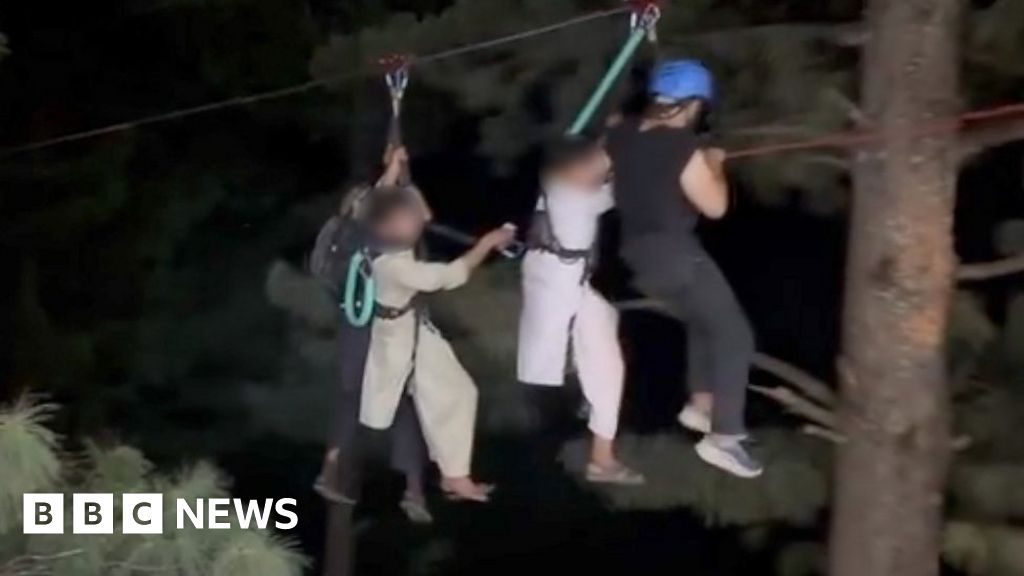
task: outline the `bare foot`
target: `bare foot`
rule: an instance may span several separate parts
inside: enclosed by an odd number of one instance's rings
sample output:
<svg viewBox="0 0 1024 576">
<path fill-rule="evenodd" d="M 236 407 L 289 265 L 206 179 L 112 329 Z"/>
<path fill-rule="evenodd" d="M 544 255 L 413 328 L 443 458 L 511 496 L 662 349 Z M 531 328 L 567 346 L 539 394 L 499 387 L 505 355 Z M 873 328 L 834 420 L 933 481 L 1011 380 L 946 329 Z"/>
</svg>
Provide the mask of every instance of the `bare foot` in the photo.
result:
<svg viewBox="0 0 1024 576">
<path fill-rule="evenodd" d="M 600 484 L 613 484 L 625 486 L 639 486 L 645 484 L 646 480 L 643 474 L 633 470 L 618 461 L 614 461 L 614 463 L 609 465 L 601 464 L 594 462 L 589 463 L 586 469 L 585 476 L 589 482 Z"/>
<path fill-rule="evenodd" d="M 459 501 L 488 502 L 490 494 L 494 491 L 494 486 L 489 484 L 477 483 L 469 477 L 450 478 L 446 477 L 441 480 L 441 488 L 449 499 Z"/>
</svg>

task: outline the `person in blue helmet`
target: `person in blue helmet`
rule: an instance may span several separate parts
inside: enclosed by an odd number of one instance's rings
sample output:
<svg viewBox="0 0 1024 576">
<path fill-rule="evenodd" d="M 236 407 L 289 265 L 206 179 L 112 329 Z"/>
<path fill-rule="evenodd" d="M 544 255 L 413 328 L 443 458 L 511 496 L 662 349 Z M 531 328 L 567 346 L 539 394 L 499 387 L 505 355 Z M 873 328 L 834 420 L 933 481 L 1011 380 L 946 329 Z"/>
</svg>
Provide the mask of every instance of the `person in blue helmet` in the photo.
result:
<svg viewBox="0 0 1024 576">
<path fill-rule="evenodd" d="M 763 466 L 748 453 L 742 443 L 746 435 L 744 416 L 748 374 L 755 348 L 752 328 L 724 275 L 702 246 L 695 230 L 699 218 L 721 219 L 728 210 L 729 190 L 723 167 L 725 153 L 721 149 L 704 146 L 698 134 L 715 96 L 712 74 L 695 60 L 672 60 L 658 64 L 652 72 L 648 89 L 651 102 L 640 116 L 618 122 L 608 130 L 607 147 L 614 166 L 614 191 L 621 222 L 621 255 L 633 274 L 634 286 L 647 297 L 658 301 L 688 326 L 687 360 L 690 400 L 679 415 L 680 424 L 704 435 L 695 450 L 704 461 L 740 477 L 751 478 L 761 475 Z"/>
</svg>

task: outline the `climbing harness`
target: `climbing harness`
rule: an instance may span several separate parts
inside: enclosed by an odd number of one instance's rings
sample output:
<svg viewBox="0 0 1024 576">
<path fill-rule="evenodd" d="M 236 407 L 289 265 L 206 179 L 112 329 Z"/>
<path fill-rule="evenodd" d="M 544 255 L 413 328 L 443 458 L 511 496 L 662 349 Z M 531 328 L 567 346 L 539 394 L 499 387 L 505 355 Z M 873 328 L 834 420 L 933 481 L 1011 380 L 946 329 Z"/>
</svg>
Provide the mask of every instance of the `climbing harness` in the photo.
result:
<svg viewBox="0 0 1024 576">
<path fill-rule="evenodd" d="M 543 192 L 541 198 L 544 206 L 539 206 L 535 213 L 535 218 L 528 232 L 526 245 L 528 249 L 554 254 L 562 263 L 571 265 L 583 260 L 588 263 L 588 268 L 594 257 L 596 242 L 594 246 L 583 249 L 570 249 L 565 247 L 560 243 L 555 234 L 547 204 L 548 200 L 547 192 Z"/>
<path fill-rule="evenodd" d="M 374 315 L 378 318 L 386 320 L 395 320 L 414 310 L 415 306 L 414 299 L 410 299 L 406 304 L 400 307 L 394 307 L 385 305 L 379 302 L 375 302 Z"/>
</svg>

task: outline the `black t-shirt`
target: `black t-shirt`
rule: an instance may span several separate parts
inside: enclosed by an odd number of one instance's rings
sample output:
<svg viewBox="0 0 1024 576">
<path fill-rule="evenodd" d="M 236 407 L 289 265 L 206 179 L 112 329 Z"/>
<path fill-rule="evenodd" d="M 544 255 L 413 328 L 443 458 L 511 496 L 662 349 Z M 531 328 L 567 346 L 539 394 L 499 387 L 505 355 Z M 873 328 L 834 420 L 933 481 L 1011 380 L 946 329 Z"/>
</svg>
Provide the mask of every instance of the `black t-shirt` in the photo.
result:
<svg viewBox="0 0 1024 576">
<path fill-rule="evenodd" d="M 683 194 L 680 183 L 680 175 L 698 147 L 698 139 L 691 129 L 659 127 L 640 132 L 638 121 L 627 121 L 611 129 L 608 135 L 607 148 L 613 163 L 615 199 L 621 222 L 621 255 L 637 276 L 638 283 L 676 284 L 687 281 L 691 273 L 691 263 L 704 254 L 695 231 L 700 214 Z"/>
</svg>

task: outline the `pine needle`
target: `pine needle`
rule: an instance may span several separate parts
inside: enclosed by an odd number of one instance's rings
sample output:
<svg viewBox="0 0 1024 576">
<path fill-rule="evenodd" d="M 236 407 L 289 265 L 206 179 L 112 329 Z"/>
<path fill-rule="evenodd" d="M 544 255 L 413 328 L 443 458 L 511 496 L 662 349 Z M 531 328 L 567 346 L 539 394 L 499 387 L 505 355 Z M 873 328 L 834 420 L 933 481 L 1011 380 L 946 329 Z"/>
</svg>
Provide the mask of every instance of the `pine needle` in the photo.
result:
<svg viewBox="0 0 1024 576">
<path fill-rule="evenodd" d="M 0 484 L 0 531 L 20 521 L 22 510 L 22 494 L 29 492 L 38 492 L 51 488 L 57 483 L 61 470 L 61 465 L 58 455 L 59 436 L 46 426 L 56 408 L 54 404 L 38 402 L 29 396 L 23 396 L 12 405 L 0 408 L 0 468 L 3 472 L 3 480 Z"/>
</svg>

